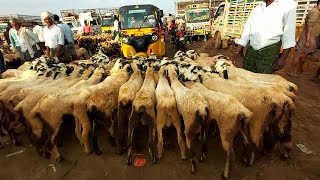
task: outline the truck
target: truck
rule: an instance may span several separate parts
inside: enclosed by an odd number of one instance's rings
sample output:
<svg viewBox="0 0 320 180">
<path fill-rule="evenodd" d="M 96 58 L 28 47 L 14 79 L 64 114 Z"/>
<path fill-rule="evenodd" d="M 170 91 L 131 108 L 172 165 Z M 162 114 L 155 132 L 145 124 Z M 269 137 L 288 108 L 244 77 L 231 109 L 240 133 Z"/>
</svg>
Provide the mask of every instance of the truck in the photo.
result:
<svg viewBox="0 0 320 180">
<path fill-rule="evenodd" d="M 98 10 L 98 15 L 99 15 L 101 20 L 102 32 L 105 33 L 111 33 L 114 27 L 114 23 L 115 19 L 114 16 L 116 15 L 117 17 L 119 13 L 119 9 L 117 8 L 101 8 L 99 9 Z"/>
<path fill-rule="evenodd" d="M 186 17 L 185 15 L 186 21 L 186 29 L 185 27 L 186 32 L 186 36 L 192 37 L 195 36 L 206 36 L 210 35 L 211 31 L 210 24 L 210 14 L 209 3 L 203 3 L 201 4 L 193 4 L 187 5 L 186 10 Z"/>
<path fill-rule="evenodd" d="M 75 34 L 80 33 L 82 32 L 82 28 L 84 25 L 84 21 L 87 21 L 89 25 L 91 25 L 93 32 L 97 34 L 101 33 L 101 31 L 100 18 L 95 9 L 71 9 L 67 10 L 61 10 L 62 22 L 69 25 L 72 29 Z"/>
<path fill-rule="evenodd" d="M 84 26 L 84 22 L 87 21 L 90 26 L 91 26 L 93 31 L 95 34 L 99 34 L 102 33 L 101 25 L 100 21 L 101 23 L 100 17 L 94 12 L 82 12 L 84 13 L 80 13 L 79 16 L 80 23 L 83 27 Z"/>
<path fill-rule="evenodd" d="M 211 32 L 213 36 L 215 48 L 220 48 L 222 44 L 227 44 L 228 40 L 237 43 L 240 38 L 247 20 L 252 10 L 258 5 L 262 4 L 263 0 L 225 0 L 225 2 L 220 3 L 215 12 L 213 18 L 211 25 Z M 297 18 L 296 22 L 297 28 L 297 32 L 299 32 L 304 23 L 308 10 L 312 7 L 317 4 L 317 0 L 296 0 L 297 4 Z M 295 36 L 298 37 L 298 35 Z"/>
</svg>

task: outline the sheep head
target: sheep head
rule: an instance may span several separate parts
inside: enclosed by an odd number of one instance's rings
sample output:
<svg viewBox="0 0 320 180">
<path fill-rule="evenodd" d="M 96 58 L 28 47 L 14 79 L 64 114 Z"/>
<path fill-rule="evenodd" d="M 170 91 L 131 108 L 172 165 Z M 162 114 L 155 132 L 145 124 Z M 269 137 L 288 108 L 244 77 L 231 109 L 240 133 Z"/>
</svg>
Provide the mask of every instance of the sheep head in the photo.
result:
<svg viewBox="0 0 320 180">
<path fill-rule="evenodd" d="M 228 79 L 228 75 L 227 66 L 230 66 L 223 60 L 218 60 L 215 64 L 215 72 L 219 74 L 220 76 L 224 75 L 222 76 L 226 79 Z"/>
</svg>

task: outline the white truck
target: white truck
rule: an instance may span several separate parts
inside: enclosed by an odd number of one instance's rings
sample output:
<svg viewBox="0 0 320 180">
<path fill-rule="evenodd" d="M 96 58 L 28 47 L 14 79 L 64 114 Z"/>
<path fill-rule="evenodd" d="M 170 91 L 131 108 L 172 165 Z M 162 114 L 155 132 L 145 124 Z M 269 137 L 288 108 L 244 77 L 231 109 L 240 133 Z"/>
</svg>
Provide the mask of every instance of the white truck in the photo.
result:
<svg viewBox="0 0 320 180">
<path fill-rule="evenodd" d="M 94 12 L 82 12 L 84 13 L 80 13 L 79 16 L 80 23 L 83 27 L 84 25 L 84 21 L 87 21 L 90 26 L 91 26 L 93 31 L 95 34 L 99 34 L 103 32 L 102 31 L 100 21 L 100 17 Z"/>
<path fill-rule="evenodd" d="M 62 19 L 62 23 L 67 24 L 71 29 L 75 35 L 77 34 L 81 34 L 82 28 L 82 27 L 78 19 L 75 18 L 77 17 L 72 16 L 70 17 L 63 17 Z"/>
<path fill-rule="evenodd" d="M 214 44 L 215 48 L 220 48 L 222 44 L 226 47 L 229 40 L 237 42 L 240 38 L 245 25 L 248 18 L 252 10 L 263 2 L 263 0 L 225 0 L 225 2 L 221 3 L 218 7 L 214 15 L 211 27 L 213 38 L 214 36 Z M 308 10 L 317 4 L 317 0 L 296 0 L 297 4 L 297 32 L 299 32 L 304 23 Z"/>
<path fill-rule="evenodd" d="M 206 36 L 210 34 L 211 33 L 210 26 L 210 14 L 209 3 L 204 3 L 200 4 L 191 4 L 187 5 L 186 10 L 186 17 L 185 15 L 186 21 L 186 35 L 190 37 L 197 36 Z"/>
</svg>

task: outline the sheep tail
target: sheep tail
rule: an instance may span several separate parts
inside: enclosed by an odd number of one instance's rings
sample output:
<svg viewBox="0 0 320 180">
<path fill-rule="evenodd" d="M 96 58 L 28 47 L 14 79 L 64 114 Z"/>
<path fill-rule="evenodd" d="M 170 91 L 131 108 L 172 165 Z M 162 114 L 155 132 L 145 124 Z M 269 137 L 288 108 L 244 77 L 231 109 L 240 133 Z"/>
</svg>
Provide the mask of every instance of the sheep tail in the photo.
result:
<svg viewBox="0 0 320 180">
<path fill-rule="evenodd" d="M 148 123 L 148 119 L 147 110 L 145 106 L 141 106 L 139 109 L 138 113 L 138 117 L 140 118 L 143 125 L 147 125 Z"/>
<path fill-rule="evenodd" d="M 205 112 L 202 113 L 198 111 L 196 113 L 196 121 L 203 127 L 206 123 L 208 119 L 209 115 L 209 111 L 208 107 L 205 107 Z"/>
<path fill-rule="evenodd" d="M 132 101 L 130 100 L 127 102 L 120 102 L 121 108 L 125 109 L 126 110 L 130 110 L 132 106 Z"/>
</svg>

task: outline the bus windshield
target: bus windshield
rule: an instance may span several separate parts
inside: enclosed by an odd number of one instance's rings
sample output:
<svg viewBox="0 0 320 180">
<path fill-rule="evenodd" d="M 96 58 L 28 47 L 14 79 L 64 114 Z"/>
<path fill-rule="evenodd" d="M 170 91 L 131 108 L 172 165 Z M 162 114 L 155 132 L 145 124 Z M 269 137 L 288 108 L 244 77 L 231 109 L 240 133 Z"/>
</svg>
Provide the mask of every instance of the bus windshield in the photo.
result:
<svg viewBox="0 0 320 180">
<path fill-rule="evenodd" d="M 187 12 L 187 22 L 189 23 L 204 22 L 209 21 L 209 17 L 210 15 L 209 10 L 192 10 Z"/>
<path fill-rule="evenodd" d="M 124 10 L 120 12 L 121 14 L 121 28 L 124 29 L 143 28 L 148 28 L 155 27 L 157 26 L 157 22 L 154 15 L 154 11 L 150 9 L 131 9 L 127 10 Z"/>
</svg>

